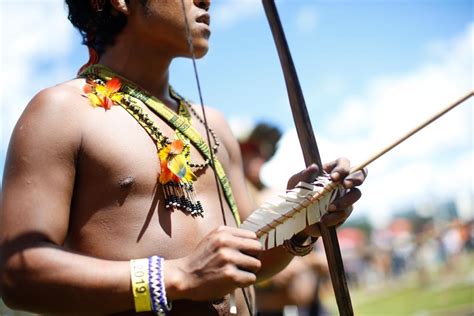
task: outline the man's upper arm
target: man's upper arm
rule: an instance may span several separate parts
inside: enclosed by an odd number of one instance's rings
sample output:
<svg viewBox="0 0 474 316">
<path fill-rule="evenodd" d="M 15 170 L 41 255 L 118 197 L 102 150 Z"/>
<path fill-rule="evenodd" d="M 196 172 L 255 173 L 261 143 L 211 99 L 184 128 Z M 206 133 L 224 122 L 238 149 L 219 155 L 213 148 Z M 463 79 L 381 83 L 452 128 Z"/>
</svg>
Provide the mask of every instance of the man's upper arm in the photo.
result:
<svg viewBox="0 0 474 316">
<path fill-rule="evenodd" d="M 11 138 L 4 171 L 2 204 L 0 216 L 0 230 L 3 243 L 23 237 L 37 236 L 57 244 L 62 244 L 66 236 L 75 174 L 75 158 L 80 147 L 81 135 L 79 124 L 72 105 L 75 95 L 70 91 L 63 91 L 71 88 L 54 87 L 40 92 L 30 103 L 17 123 Z"/>
<path fill-rule="evenodd" d="M 239 145 L 229 126 L 222 123 L 226 121 L 222 114 L 218 112 L 212 114 L 215 115 L 215 120 L 220 124 L 215 126 L 220 126 L 219 135 L 222 139 L 224 145 L 225 145 L 229 155 L 230 165 L 227 171 L 227 175 L 229 179 L 240 216 L 242 221 L 246 219 L 252 212 L 255 208 L 254 202 L 248 191 L 245 177 L 243 169 L 243 163 Z"/>
</svg>

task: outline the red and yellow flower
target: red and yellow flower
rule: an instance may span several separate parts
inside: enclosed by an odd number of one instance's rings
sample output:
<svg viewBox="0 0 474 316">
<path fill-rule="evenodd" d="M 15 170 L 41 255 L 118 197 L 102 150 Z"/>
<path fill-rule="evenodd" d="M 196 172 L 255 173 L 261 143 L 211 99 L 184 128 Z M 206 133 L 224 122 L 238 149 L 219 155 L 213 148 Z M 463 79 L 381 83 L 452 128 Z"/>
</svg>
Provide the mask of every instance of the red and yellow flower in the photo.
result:
<svg viewBox="0 0 474 316">
<path fill-rule="evenodd" d="M 182 140 L 176 139 L 172 143 L 165 146 L 159 151 L 159 155 L 161 171 L 160 175 L 159 180 L 161 184 L 165 184 L 171 181 L 176 183 L 181 182 L 192 182 L 197 179 L 195 175 L 192 171 L 188 163 L 188 158 L 186 154 L 185 146 Z"/>
<path fill-rule="evenodd" d="M 116 76 L 106 82 L 104 85 L 91 81 L 86 84 L 83 89 L 84 93 L 86 94 L 90 101 L 93 106 L 98 106 L 102 107 L 106 110 L 110 110 L 112 106 L 120 103 L 123 99 L 123 95 L 120 91 L 122 84 L 120 80 Z"/>
</svg>

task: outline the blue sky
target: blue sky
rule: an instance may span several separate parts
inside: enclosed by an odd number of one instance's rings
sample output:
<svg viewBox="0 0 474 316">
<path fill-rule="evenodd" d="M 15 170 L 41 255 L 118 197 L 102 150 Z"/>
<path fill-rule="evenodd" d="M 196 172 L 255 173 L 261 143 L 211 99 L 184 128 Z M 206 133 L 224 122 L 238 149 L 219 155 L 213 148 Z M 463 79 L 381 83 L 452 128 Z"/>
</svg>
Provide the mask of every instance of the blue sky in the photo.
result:
<svg viewBox="0 0 474 316">
<path fill-rule="evenodd" d="M 440 108 L 473 88 L 473 1 L 448 0 L 380 1 L 283 0 L 277 2 L 324 160 L 343 155 L 357 163 L 375 149 Z M 211 11 L 213 31 L 209 55 L 198 62 L 205 103 L 221 109 L 236 128 L 236 134 L 245 134 L 243 127 L 262 119 L 275 123 L 286 132 L 279 152 L 263 173 L 269 183 L 281 188 L 287 176 L 302 166 L 295 140 L 292 122 L 279 62 L 260 0 L 222 0 L 213 2 Z M 467 169 L 472 171 L 473 152 L 472 129 L 472 101 L 462 105 L 439 123 L 372 166 L 360 205 L 360 214 L 366 214 L 381 224 L 397 209 L 425 204 L 437 199 L 455 198 L 465 213 L 472 211 L 472 179 Z M 8 141 L 15 122 L 29 99 L 40 89 L 75 76 L 77 69 L 87 60 L 86 49 L 80 45 L 80 38 L 67 20 L 62 0 L 0 0 L 1 28 L 1 87 L 0 93 L 1 121 L 0 166 L 4 164 Z M 198 100 L 190 60 L 177 60 L 172 67 L 171 81 L 175 88 L 190 99 Z"/>
</svg>

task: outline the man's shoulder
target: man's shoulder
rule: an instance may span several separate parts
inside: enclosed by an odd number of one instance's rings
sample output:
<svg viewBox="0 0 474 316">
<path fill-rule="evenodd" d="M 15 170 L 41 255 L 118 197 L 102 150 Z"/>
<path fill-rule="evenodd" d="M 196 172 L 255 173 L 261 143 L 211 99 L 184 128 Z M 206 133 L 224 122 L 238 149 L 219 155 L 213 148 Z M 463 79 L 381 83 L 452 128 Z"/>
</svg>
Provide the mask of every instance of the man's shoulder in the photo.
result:
<svg viewBox="0 0 474 316">
<path fill-rule="evenodd" d="M 208 106 L 205 106 L 205 115 L 208 121 L 209 127 L 215 130 L 219 136 L 224 138 L 224 141 L 230 141 L 235 138 L 232 133 L 229 123 L 226 117 L 223 112 L 222 112 L 216 108 Z M 202 118 L 204 117 L 204 112 L 203 114 L 201 105 L 196 104 L 192 104 L 192 106 L 198 115 Z"/>
<path fill-rule="evenodd" d="M 204 109 L 207 118 L 211 120 L 212 120 L 221 119 L 219 120 L 225 119 L 225 117 L 223 113 L 219 110 L 217 108 L 206 105 L 205 104 Z M 191 103 L 191 107 L 199 114 L 199 116 L 203 117 L 202 106 L 199 104 L 195 103 Z"/>
<path fill-rule="evenodd" d="M 29 108 L 33 108 L 36 110 L 41 110 L 46 111 L 50 110 L 59 111 L 68 111 L 73 109 L 77 110 L 78 107 L 74 105 L 85 103 L 86 99 L 83 95 L 81 84 L 83 85 L 83 80 L 79 79 L 73 79 L 42 90 L 34 96 L 28 105 Z"/>
<path fill-rule="evenodd" d="M 213 107 L 209 106 L 204 106 L 204 112 L 206 113 L 203 113 L 202 108 L 202 106 L 198 104 L 191 104 L 191 106 L 200 118 L 203 119 L 205 114 L 206 119 L 207 119 L 210 126 L 212 128 L 216 130 L 230 130 L 227 120 L 224 114 L 219 110 Z"/>
<path fill-rule="evenodd" d="M 205 106 L 205 111 L 206 117 L 208 121 L 209 127 L 213 129 L 228 151 L 231 157 L 241 154 L 238 148 L 238 142 L 231 129 L 228 121 L 223 112 L 213 107 Z M 193 104 L 192 106 L 201 117 L 203 117 L 202 109 L 200 105 Z"/>
<path fill-rule="evenodd" d="M 37 93 L 28 104 L 19 120 L 19 123 L 24 122 L 30 123 L 35 122 L 35 125 L 42 125 L 51 127 L 56 126 L 59 128 L 64 127 L 72 128 L 77 127 L 90 109 L 88 99 L 83 94 L 81 86 L 81 79 L 75 79 L 70 81 L 64 82 L 51 87 L 46 88 Z"/>
<path fill-rule="evenodd" d="M 63 140 L 75 143 L 80 139 L 81 131 L 81 122 L 87 107 L 82 104 L 87 104 L 87 98 L 83 97 L 81 91 L 78 79 L 66 82 L 42 90 L 33 97 L 24 110 L 16 125 L 12 138 L 15 139 L 22 135 L 36 141 L 41 142 L 59 137 Z"/>
</svg>

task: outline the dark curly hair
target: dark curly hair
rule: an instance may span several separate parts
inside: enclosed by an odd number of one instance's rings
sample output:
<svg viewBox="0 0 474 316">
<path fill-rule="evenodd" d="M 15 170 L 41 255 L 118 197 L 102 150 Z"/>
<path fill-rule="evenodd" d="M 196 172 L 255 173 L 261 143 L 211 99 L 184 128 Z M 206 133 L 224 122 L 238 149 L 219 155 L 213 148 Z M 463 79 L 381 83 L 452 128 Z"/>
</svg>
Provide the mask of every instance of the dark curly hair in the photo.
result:
<svg viewBox="0 0 474 316">
<path fill-rule="evenodd" d="M 101 10 L 94 9 L 91 0 L 64 0 L 68 8 L 68 18 L 71 22 L 79 31 L 83 39 L 83 44 L 96 50 L 99 55 L 100 55 L 106 50 L 107 46 L 113 45 L 116 37 L 127 23 L 127 19 L 126 15 L 118 11 L 114 8 L 109 0 L 101 1 L 103 2 L 103 6 Z M 138 0 L 142 5 L 146 5 L 147 0 Z M 125 0 L 128 4 L 130 0 Z"/>
</svg>

